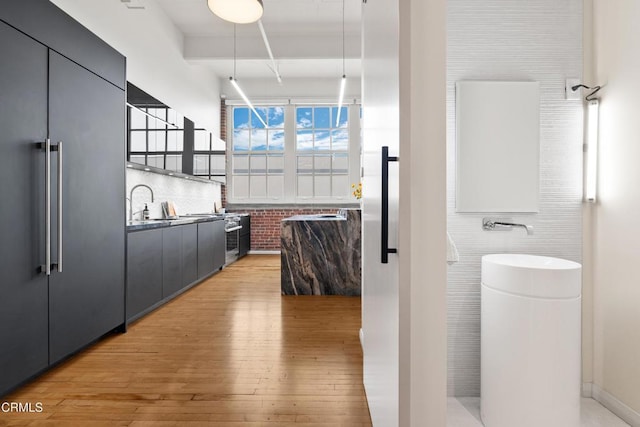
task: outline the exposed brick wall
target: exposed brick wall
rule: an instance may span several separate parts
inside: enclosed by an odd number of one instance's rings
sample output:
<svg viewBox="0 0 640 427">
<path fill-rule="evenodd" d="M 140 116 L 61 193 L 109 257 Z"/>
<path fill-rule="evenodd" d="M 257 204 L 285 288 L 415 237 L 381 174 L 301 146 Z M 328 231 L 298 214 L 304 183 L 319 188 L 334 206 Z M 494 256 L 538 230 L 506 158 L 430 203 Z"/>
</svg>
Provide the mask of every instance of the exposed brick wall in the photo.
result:
<svg viewBox="0 0 640 427">
<path fill-rule="evenodd" d="M 227 118 L 226 99 L 221 97 L 220 102 L 220 139 L 221 139 L 226 142 L 227 141 L 226 137 L 227 131 Z"/>
<path fill-rule="evenodd" d="M 229 210 L 230 212 L 247 213 L 251 215 L 251 250 L 280 250 L 280 223 L 282 219 L 296 215 L 323 214 L 331 214 L 336 213 L 339 208 L 335 208 L 312 209 L 308 208 L 302 209 L 292 209 L 286 208 L 280 209 L 276 208 L 262 209 L 247 209 Z"/>
<path fill-rule="evenodd" d="M 221 186 L 221 206 L 226 209 L 227 203 L 226 190 L 226 186 L 227 185 L 223 184 Z"/>
</svg>

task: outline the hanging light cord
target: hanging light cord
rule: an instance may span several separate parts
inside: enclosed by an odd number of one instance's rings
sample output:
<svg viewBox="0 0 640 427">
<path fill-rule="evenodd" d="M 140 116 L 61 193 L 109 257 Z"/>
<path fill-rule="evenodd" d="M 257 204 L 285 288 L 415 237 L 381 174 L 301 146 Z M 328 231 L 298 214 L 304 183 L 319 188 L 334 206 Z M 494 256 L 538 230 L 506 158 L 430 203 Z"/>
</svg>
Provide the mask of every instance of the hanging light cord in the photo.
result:
<svg viewBox="0 0 640 427">
<path fill-rule="evenodd" d="M 236 48 L 236 37 L 237 39 L 236 32 L 236 24 L 234 24 L 234 62 L 233 75 L 234 81 L 236 78 L 236 55 L 237 57 Z"/>
<path fill-rule="evenodd" d="M 345 87 L 346 83 L 345 62 L 345 0 L 343 0 L 342 3 L 342 65 L 343 73 L 340 84 L 340 88 L 338 100 L 338 107 L 336 117 L 336 122 L 335 127 L 338 128 L 340 124 L 341 110 L 342 110 Z"/>
<path fill-rule="evenodd" d="M 345 76 L 345 0 L 343 0 L 342 5 L 342 58 L 343 72 L 343 76 Z"/>
</svg>

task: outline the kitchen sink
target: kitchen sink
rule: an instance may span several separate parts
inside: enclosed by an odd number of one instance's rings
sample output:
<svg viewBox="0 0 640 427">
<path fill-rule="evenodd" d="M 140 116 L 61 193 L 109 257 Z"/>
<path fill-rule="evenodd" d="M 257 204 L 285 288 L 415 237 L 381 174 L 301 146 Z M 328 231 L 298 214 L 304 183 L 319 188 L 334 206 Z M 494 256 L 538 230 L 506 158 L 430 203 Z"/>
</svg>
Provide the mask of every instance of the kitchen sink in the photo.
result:
<svg viewBox="0 0 640 427">
<path fill-rule="evenodd" d="M 127 221 L 127 225 L 137 225 L 156 224 L 165 222 L 168 220 L 154 219 L 152 220 L 131 220 Z"/>
</svg>

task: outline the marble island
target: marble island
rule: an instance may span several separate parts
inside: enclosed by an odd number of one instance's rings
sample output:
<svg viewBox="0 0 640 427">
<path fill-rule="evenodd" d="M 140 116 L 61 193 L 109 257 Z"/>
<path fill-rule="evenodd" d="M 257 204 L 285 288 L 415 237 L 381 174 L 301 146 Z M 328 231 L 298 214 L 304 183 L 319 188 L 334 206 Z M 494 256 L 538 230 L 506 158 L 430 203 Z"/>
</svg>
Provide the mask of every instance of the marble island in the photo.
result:
<svg viewBox="0 0 640 427">
<path fill-rule="evenodd" d="M 359 209 L 341 209 L 338 214 L 300 215 L 283 219 L 281 223 L 281 289 L 283 295 L 336 295 L 357 296 L 361 295 L 361 213 Z"/>
</svg>

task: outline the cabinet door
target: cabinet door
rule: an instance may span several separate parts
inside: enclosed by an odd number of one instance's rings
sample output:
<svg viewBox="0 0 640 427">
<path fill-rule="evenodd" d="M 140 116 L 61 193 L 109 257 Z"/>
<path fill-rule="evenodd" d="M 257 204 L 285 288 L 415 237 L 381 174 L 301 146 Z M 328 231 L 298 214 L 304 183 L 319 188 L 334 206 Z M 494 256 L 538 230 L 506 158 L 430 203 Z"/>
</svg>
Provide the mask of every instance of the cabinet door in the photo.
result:
<svg viewBox="0 0 640 427">
<path fill-rule="evenodd" d="M 181 227 L 183 229 L 182 238 L 182 287 L 187 286 L 197 281 L 198 277 L 198 228 L 197 224 L 192 224 Z"/>
<path fill-rule="evenodd" d="M 214 270 L 222 268 L 225 263 L 226 247 L 226 240 L 225 225 L 224 221 L 213 221 L 214 237 L 214 243 L 213 241 L 214 249 L 214 262 Z"/>
<path fill-rule="evenodd" d="M 162 230 L 148 230 L 129 233 L 127 241 L 127 319 L 131 319 L 137 315 L 161 300 L 163 296 L 162 291 L 163 270 L 162 261 L 163 237 Z"/>
<path fill-rule="evenodd" d="M 245 234 L 247 235 L 241 235 L 239 239 L 239 257 L 246 256 L 250 249 L 250 234 Z"/>
<path fill-rule="evenodd" d="M 246 215 L 248 216 L 241 216 L 240 224 L 242 227 L 241 231 L 240 229 L 240 234 L 241 236 L 250 234 L 251 232 L 251 225 L 250 216 Z"/>
<path fill-rule="evenodd" d="M 44 153 L 36 149 L 35 142 L 45 140 L 47 128 L 47 49 L 43 46 L 0 21 L 0 86 L 0 196 L 2 203 L 0 210 L 0 257 L 2 264 L 0 277 L 0 395 L 48 366 L 47 278 L 37 270 L 44 261 Z"/>
<path fill-rule="evenodd" d="M 49 56 L 49 126 L 52 142 L 63 141 L 63 273 L 54 272 L 50 278 L 50 359 L 53 363 L 84 346 L 107 332 L 124 323 L 125 183 L 125 100 L 124 91 L 51 50 Z"/>
<path fill-rule="evenodd" d="M 197 224 L 198 230 L 198 278 L 200 279 L 212 273 L 215 269 L 214 258 L 215 222 L 206 222 Z"/>
<path fill-rule="evenodd" d="M 182 241 L 183 227 L 179 226 L 162 229 L 163 238 L 162 245 L 162 269 L 163 273 L 162 282 L 162 297 L 166 298 L 183 288 L 182 280 L 182 254 L 183 246 Z"/>
</svg>

